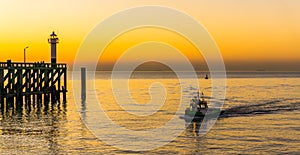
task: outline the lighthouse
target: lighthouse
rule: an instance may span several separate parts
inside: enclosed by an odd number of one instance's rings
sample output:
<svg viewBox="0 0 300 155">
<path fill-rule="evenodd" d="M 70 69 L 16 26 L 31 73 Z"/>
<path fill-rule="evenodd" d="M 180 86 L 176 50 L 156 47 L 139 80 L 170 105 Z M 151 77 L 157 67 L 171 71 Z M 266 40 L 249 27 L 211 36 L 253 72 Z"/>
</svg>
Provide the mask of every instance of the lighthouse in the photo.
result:
<svg viewBox="0 0 300 155">
<path fill-rule="evenodd" d="M 59 41 L 58 37 L 57 36 L 54 31 L 53 31 L 48 40 L 48 41 L 51 46 L 51 63 L 56 63 L 56 45 Z"/>
</svg>

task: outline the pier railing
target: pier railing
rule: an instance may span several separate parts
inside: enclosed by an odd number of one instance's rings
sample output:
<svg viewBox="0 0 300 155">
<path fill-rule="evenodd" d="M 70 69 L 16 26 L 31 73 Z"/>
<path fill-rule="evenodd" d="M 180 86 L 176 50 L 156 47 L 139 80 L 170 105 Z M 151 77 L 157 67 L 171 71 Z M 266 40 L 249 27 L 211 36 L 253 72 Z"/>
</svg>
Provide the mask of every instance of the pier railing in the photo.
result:
<svg viewBox="0 0 300 155">
<path fill-rule="evenodd" d="M 29 69 L 33 69 L 37 67 L 42 68 L 59 68 L 64 69 L 62 68 L 67 68 L 67 65 L 65 64 L 59 64 L 45 63 L 41 62 L 31 63 L 27 63 L 13 62 L 15 63 L 7 62 L 0 62 L 0 67 L 1 69 L 16 68 Z"/>
<path fill-rule="evenodd" d="M 26 103 L 36 102 L 40 103 L 42 102 L 46 103 L 51 102 L 60 102 L 60 94 L 63 93 L 63 102 L 66 103 L 67 81 L 67 64 L 46 63 L 42 62 L 30 63 L 26 63 L 12 62 L 9 60 L 6 62 L 0 62 L 0 102 L 2 107 L 6 103 L 12 104 L 23 105 L 24 101 Z"/>
</svg>

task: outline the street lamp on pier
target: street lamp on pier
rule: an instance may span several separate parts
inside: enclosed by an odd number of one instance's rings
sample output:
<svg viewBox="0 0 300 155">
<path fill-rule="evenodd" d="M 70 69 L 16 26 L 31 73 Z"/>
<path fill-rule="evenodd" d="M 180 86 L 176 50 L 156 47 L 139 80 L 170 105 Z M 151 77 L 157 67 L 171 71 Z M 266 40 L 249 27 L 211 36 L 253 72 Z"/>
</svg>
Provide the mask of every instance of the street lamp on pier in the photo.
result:
<svg viewBox="0 0 300 155">
<path fill-rule="evenodd" d="M 27 45 L 24 49 L 24 63 L 26 63 L 26 49 L 30 47 L 28 46 Z"/>
</svg>

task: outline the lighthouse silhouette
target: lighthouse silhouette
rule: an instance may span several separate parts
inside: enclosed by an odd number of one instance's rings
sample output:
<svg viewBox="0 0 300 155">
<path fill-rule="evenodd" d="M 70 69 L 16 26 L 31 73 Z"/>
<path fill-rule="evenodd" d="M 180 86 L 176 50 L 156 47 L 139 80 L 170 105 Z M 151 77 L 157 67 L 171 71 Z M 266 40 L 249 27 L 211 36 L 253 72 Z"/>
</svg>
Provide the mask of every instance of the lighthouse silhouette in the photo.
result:
<svg viewBox="0 0 300 155">
<path fill-rule="evenodd" d="M 56 45 L 59 41 L 58 37 L 57 36 L 54 31 L 53 31 L 48 40 L 49 44 L 51 44 L 51 63 L 56 63 L 57 59 L 56 61 Z"/>
</svg>

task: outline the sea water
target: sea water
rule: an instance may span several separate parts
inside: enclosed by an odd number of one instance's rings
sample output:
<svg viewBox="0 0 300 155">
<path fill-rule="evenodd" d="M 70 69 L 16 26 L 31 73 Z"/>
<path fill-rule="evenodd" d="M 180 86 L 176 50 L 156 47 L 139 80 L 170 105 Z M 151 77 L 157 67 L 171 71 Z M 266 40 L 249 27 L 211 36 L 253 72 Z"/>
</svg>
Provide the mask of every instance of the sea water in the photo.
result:
<svg viewBox="0 0 300 155">
<path fill-rule="evenodd" d="M 104 141 L 96 137 L 83 122 L 82 114 L 88 111 L 89 103 L 84 103 L 80 106 L 76 106 L 73 94 L 71 72 L 69 72 L 67 104 L 57 104 L 38 107 L 23 107 L 20 111 L 13 108 L 2 110 L 0 114 L 0 154 L 21 154 L 25 153 L 40 154 L 152 154 L 274 154 L 299 154 L 300 148 L 300 72 L 231 72 L 227 73 L 225 98 L 214 100 L 224 101 L 223 108 L 224 112 L 209 131 L 201 136 L 199 129 L 202 123 L 196 123 L 187 124 L 182 120 L 186 127 L 179 135 L 162 146 L 148 151 L 124 150 L 107 143 L 107 140 L 114 140 L 119 133 L 111 134 L 114 129 L 107 125 L 101 134 L 109 138 Z M 95 81 L 95 89 L 86 91 L 94 91 L 98 99 L 95 103 L 100 101 L 107 117 L 116 124 L 130 130 L 138 131 L 149 130 L 161 127 L 173 117 L 185 113 L 176 114 L 181 92 L 186 91 L 192 98 L 198 90 L 192 89 L 182 90 L 180 82 L 172 72 L 138 72 L 133 75 L 128 84 L 131 97 L 136 102 L 132 104 L 139 112 L 139 108 L 151 101 L 151 91 L 160 93 L 161 89 L 149 89 L 153 83 L 160 83 L 166 92 L 166 101 L 155 114 L 144 117 L 137 116 L 127 112 L 118 105 L 114 96 L 109 72 L 96 72 Z M 211 95 L 212 88 L 211 81 L 203 78 L 208 73 L 198 73 L 200 90 L 207 96 Z M 133 140 L 126 145 L 140 146 L 138 141 Z M 96 120 L 97 116 L 86 114 Z"/>
</svg>

